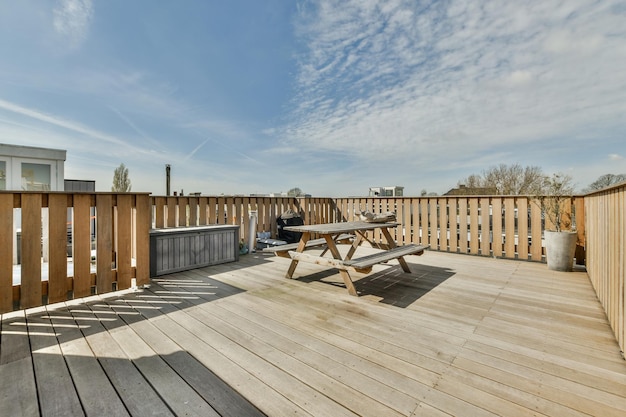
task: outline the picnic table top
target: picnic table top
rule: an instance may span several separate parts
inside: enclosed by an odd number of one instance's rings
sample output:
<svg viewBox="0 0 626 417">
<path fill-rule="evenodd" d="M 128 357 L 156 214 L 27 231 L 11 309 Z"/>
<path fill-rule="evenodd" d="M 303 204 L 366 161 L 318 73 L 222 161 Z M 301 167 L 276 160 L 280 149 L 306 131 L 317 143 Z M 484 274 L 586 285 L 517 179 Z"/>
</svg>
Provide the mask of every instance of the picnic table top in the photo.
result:
<svg viewBox="0 0 626 417">
<path fill-rule="evenodd" d="M 351 222 L 344 222 L 320 224 L 293 226 L 285 226 L 284 229 L 289 231 L 302 232 L 306 232 L 322 234 L 351 233 L 358 230 L 372 230 L 380 228 L 391 228 L 400 225 L 396 222 L 388 222 L 380 223 L 360 221 L 355 221 Z"/>
</svg>

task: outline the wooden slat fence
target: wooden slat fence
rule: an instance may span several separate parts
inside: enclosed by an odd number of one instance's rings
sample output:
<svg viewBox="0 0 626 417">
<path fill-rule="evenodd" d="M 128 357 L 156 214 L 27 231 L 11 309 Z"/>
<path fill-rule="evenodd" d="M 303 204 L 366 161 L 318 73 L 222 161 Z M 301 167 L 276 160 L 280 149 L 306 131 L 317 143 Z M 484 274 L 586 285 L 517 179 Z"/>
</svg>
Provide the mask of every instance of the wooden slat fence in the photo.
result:
<svg viewBox="0 0 626 417">
<path fill-rule="evenodd" d="M 138 285 L 149 283 L 149 232 L 151 215 L 149 194 L 77 193 L 51 192 L 4 192 L 0 193 L 0 312 L 22 309 L 110 291 L 130 288 L 133 277 Z M 19 276 L 19 282 L 13 284 L 14 275 Z"/>
<path fill-rule="evenodd" d="M 277 236 L 276 218 L 289 209 L 299 212 L 307 224 L 357 220 L 360 212 L 366 210 L 376 213 L 394 211 L 400 224 L 391 234 L 398 243 L 428 244 L 432 250 L 475 255 L 537 261 L 543 261 L 545 256 L 542 239 L 545 224 L 539 205 L 531 197 L 515 196 L 368 197 L 328 198 L 256 197 L 232 196 L 154 196 L 130 193 L 54 193 L 0 192 L 0 287 L 2 312 L 15 307 L 24 307 L 75 297 L 129 287 L 133 276 L 139 284 L 149 281 L 149 229 L 224 224 L 240 225 L 240 238 L 247 242 L 250 233 L 270 231 L 273 237 Z M 22 219 L 22 283 L 12 287 L 13 244 L 12 233 L 14 212 L 20 208 Z M 578 226 L 579 238 L 578 263 L 584 262 L 585 207 L 583 197 L 573 197 L 571 206 Z M 67 277 L 67 260 L 65 249 L 68 208 L 72 212 L 74 228 L 72 236 L 74 273 Z M 48 257 L 49 280 L 41 282 L 42 253 Z M 384 242 L 380 231 L 370 233 L 369 238 L 375 243 Z M 257 217 L 256 230 L 249 231 L 251 214 Z M 92 245 L 95 240 L 96 256 L 95 266 L 91 258 Z M 110 266 L 109 255 L 116 253 L 116 264 Z M 96 215 L 95 227 L 91 219 L 93 211 Z"/>
<path fill-rule="evenodd" d="M 622 351 L 626 351 L 626 222 L 626 183 L 584 196 L 584 208 L 587 215 L 585 224 L 587 244 L 587 272 L 598 297 L 604 309 Z"/>
<path fill-rule="evenodd" d="M 257 227 L 254 232 L 269 231 L 276 237 L 276 218 L 289 209 L 299 212 L 306 224 L 311 224 L 358 220 L 360 212 L 365 210 L 376 213 L 394 211 L 400 224 L 391 234 L 399 244 L 410 243 L 430 245 L 431 250 L 523 260 L 544 261 L 543 232 L 546 224 L 538 199 L 526 196 L 476 196 L 406 197 L 297 198 L 281 197 L 243 197 L 231 196 L 203 197 L 152 197 L 154 216 L 153 227 L 192 226 L 214 224 L 240 224 L 241 239 L 247 240 L 250 232 L 248 218 L 254 212 L 257 216 Z M 579 235 L 578 263 L 584 263 L 584 206 L 582 197 L 572 197 L 568 210 L 573 214 Z M 383 241 L 382 234 L 378 231 L 371 232 L 369 238 L 378 243 Z"/>
</svg>

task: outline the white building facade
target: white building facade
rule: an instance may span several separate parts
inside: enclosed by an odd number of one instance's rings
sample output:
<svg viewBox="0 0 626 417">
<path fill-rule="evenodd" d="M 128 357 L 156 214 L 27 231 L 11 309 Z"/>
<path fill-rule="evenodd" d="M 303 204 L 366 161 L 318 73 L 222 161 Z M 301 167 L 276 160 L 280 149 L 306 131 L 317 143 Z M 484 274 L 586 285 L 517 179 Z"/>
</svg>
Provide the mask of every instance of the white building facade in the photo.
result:
<svg viewBox="0 0 626 417">
<path fill-rule="evenodd" d="M 0 190 L 31 191 L 64 191 L 64 163 L 66 159 L 66 151 L 62 150 L 14 145 L 0 144 Z"/>
<path fill-rule="evenodd" d="M 0 191 L 64 191 L 64 163 L 66 159 L 66 150 L 32 147 L 4 144 L 0 144 Z M 21 237 L 21 214 L 20 209 L 15 209 L 13 232 L 13 264 L 19 264 L 18 234 Z M 48 252 L 47 225 L 48 219 L 46 210 L 42 214 L 43 243 L 42 252 L 43 260 L 47 261 Z"/>
</svg>

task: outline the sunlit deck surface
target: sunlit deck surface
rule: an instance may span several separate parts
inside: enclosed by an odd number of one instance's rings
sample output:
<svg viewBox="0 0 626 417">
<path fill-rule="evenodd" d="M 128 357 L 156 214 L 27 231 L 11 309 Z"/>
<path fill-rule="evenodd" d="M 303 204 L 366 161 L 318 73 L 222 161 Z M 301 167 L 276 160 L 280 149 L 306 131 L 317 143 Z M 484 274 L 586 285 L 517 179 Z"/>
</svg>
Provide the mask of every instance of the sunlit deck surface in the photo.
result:
<svg viewBox="0 0 626 417">
<path fill-rule="evenodd" d="M 149 289 L 81 300 L 3 315 L 0 352 L 0 415 L 88 415 L 92 416 L 151 415 L 209 415 L 414 416 L 626 416 L 626 365 L 585 272 L 564 273 L 549 271 L 544 264 L 428 252 L 406 258 L 413 272 L 405 275 L 396 263 L 376 266 L 372 275 L 353 275 L 360 298 L 349 296 L 337 271 L 301 262 L 292 281 L 284 278 L 289 260 L 260 253 L 242 256 L 240 261 L 156 278 Z"/>
</svg>

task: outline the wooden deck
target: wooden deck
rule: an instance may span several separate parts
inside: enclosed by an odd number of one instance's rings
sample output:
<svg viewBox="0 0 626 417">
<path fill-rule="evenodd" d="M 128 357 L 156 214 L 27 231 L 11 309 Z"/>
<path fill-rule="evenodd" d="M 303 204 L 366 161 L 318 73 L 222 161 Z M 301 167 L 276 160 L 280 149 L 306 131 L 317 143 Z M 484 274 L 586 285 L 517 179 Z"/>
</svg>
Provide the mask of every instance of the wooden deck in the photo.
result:
<svg viewBox="0 0 626 417">
<path fill-rule="evenodd" d="M 397 263 L 375 266 L 372 275 L 353 274 L 359 297 L 348 296 L 337 271 L 310 264 L 300 264 L 294 281 L 283 278 L 290 260 L 261 253 L 242 256 L 239 262 L 158 277 L 147 290 L 112 294 L 3 315 L 0 339 L 0 415 L 67 415 L 112 416 L 131 415 L 332 416 L 626 416 L 626 365 L 585 272 L 563 273 L 550 271 L 542 264 L 427 252 L 422 257 L 406 256 L 413 274 L 404 274 Z"/>
</svg>

